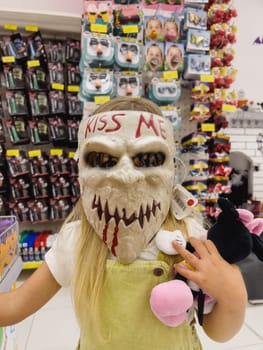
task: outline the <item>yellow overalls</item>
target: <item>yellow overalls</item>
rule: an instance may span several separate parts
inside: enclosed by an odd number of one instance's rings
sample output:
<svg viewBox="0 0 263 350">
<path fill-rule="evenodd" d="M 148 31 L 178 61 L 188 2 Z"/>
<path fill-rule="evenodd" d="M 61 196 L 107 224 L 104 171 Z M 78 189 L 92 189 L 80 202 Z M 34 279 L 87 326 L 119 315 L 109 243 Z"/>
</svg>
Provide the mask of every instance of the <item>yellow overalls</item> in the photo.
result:
<svg viewBox="0 0 263 350">
<path fill-rule="evenodd" d="M 101 321 L 102 333 L 106 339 L 104 343 L 99 343 L 94 334 L 94 330 L 88 328 L 88 340 L 87 344 L 83 344 L 80 336 L 80 341 L 79 350 L 202 350 L 202 347 L 197 336 L 194 326 L 184 322 L 181 326 L 174 328 L 163 325 L 153 314 L 150 308 L 149 301 L 151 291 L 153 287 L 160 283 L 167 281 L 171 279 L 171 267 L 164 261 L 136 261 L 130 264 L 126 265 L 120 263 L 112 260 L 108 260 L 105 275 L 105 282 L 102 289 L 101 300 Z"/>
</svg>

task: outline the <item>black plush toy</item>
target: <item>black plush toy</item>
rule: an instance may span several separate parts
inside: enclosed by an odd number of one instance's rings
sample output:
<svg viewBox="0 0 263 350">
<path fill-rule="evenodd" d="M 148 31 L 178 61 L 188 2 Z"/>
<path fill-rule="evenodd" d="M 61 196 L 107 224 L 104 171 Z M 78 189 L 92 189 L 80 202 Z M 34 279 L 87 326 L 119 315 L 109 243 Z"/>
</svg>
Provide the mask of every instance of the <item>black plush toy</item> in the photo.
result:
<svg viewBox="0 0 263 350">
<path fill-rule="evenodd" d="M 221 212 L 218 216 L 215 224 L 208 230 L 207 239 L 212 240 L 222 257 L 231 264 L 236 263 L 244 259 L 252 252 L 263 262 L 263 241 L 259 236 L 263 231 L 263 219 L 257 218 L 255 220 L 253 214 L 247 210 L 243 209 L 236 209 L 231 202 L 223 198 L 219 198 L 218 203 Z M 197 295 L 198 307 L 198 319 L 200 324 L 202 324 L 205 298 L 205 296 L 201 289 L 197 293 L 192 292 Z M 188 242 L 187 247 L 190 251 L 194 251 L 193 247 Z"/>
<path fill-rule="evenodd" d="M 263 260 L 263 241 L 259 236 L 263 231 L 263 219 L 254 217 L 252 213 L 244 209 L 235 209 L 232 203 L 226 199 L 220 197 L 218 204 L 221 211 L 217 218 L 216 223 L 208 230 L 207 237 L 209 240 L 213 241 L 222 257 L 231 264 L 236 263 L 242 260 L 252 252 L 261 260 Z M 158 285 L 152 290 L 150 301 L 151 308 L 156 317 L 164 324 L 171 327 L 175 327 L 179 325 L 187 319 L 189 309 L 194 304 L 197 309 L 198 320 L 201 325 L 203 322 L 203 315 L 211 311 L 216 301 L 212 298 L 204 294 L 202 290 L 194 283 L 177 274 L 175 279 Z M 194 249 L 188 241 L 185 248 L 194 253 Z"/>
</svg>

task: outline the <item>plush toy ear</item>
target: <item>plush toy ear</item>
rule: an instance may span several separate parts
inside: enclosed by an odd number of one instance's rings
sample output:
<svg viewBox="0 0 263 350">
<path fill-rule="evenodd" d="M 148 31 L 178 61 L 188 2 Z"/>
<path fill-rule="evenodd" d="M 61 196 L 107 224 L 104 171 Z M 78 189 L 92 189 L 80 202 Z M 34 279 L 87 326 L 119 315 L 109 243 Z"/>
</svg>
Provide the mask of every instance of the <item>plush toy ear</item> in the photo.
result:
<svg viewBox="0 0 263 350">
<path fill-rule="evenodd" d="M 252 234 L 253 244 L 253 248 L 252 250 L 258 258 L 259 260 L 263 261 L 263 240 L 258 236 L 254 234 Z"/>
<path fill-rule="evenodd" d="M 218 218 L 219 222 L 222 217 L 224 220 L 228 218 L 237 219 L 239 216 L 239 214 L 232 203 L 228 200 L 224 198 L 219 198 L 218 201 L 218 207 L 223 211 L 219 214 Z"/>
<path fill-rule="evenodd" d="M 235 209 L 237 210 L 239 214 L 239 218 L 241 219 L 242 223 L 246 225 L 247 224 L 251 222 L 254 218 L 254 217 L 253 213 L 248 210 L 240 208 L 237 208 L 239 209 Z"/>
<path fill-rule="evenodd" d="M 255 234 L 259 236 L 263 231 L 263 219 L 261 218 L 257 218 L 250 222 L 251 223 L 245 224 L 245 225 L 252 234 Z"/>
</svg>

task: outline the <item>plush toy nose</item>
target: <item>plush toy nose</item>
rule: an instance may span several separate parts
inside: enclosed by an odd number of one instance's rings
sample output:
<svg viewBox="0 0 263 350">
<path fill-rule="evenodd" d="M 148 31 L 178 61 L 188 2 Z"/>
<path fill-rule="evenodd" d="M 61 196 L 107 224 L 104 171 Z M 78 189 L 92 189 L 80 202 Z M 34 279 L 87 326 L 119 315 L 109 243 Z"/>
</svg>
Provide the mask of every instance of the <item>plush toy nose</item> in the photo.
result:
<svg viewBox="0 0 263 350">
<path fill-rule="evenodd" d="M 126 89 L 126 94 L 127 96 L 132 95 L 132 89 L 130 84 L 127 84 Z"/>
<path fill-rule="evenodd" d="M 97 55 L 100 56 L 103 54 L 103 50 L 102 45 L 99 44 L 97 47 Z"/>
<path fill-rule="evenodd" d="M 95 87 L 98 91 L 100 89 L 102 85 L 100 79 L 96 79 L 95 83 Z"/>
<path fill-rule="evenodd" d="M 128 62 L 132 62 L 132 55 L 131 51 L 128 51 L 126 55 L 126 61 Z"/>
</svg>

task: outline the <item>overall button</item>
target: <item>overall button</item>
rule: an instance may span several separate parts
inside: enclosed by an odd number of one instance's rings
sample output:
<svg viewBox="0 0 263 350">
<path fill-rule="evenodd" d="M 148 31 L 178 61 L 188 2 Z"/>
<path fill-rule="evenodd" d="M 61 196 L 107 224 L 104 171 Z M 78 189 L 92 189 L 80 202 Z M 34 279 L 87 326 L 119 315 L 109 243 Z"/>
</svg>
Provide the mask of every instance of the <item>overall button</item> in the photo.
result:
<svg viewBox="0 0 263 350">
<path fill-rule="evenodd" d="M 163 269 L 158 267 L 153 269 L 153 274 L 156 276 L 162 276 L 164 273 Z"/>
</svg>

